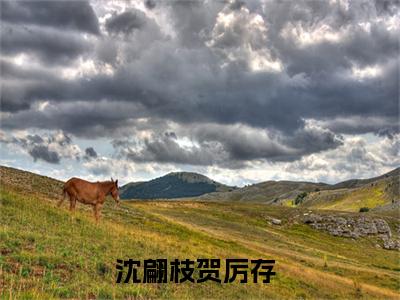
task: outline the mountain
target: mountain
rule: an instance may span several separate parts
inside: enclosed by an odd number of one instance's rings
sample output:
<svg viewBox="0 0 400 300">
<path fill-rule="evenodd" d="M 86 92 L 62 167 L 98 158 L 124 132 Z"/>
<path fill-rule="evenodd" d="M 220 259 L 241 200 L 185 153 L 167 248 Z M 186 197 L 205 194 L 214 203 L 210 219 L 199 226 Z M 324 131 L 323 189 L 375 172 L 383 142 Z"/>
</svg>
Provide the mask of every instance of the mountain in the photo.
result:
<svg viewBox="0 0 400 300">
<path fill-rule="evenodd" d="M 190 172 L 173 172 L 164 176 L 145 182 L 141 182 L 129 183 L 121 187 L 120 194 L 121 199 L 166 199 L 175 198 L 194 197 L 213 192 L 226 192 L 234 190 L 235 188 L 221 184 L 203 175 Z"/>
</svg>

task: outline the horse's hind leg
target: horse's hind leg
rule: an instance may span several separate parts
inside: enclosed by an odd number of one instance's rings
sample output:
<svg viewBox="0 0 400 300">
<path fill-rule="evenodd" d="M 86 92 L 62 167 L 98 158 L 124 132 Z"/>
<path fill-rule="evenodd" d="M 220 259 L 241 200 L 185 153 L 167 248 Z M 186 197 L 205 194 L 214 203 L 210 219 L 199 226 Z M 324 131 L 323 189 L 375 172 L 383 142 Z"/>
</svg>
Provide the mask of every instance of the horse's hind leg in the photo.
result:
<svg viewBox="0 0 400 300">
<path fill-rule="evenodd" d="M 76 199 L 77 201 L 76 197 L 70 197 L 70 211 L 73 212 L 75 211 L 76 203 Z"/>
</svg>

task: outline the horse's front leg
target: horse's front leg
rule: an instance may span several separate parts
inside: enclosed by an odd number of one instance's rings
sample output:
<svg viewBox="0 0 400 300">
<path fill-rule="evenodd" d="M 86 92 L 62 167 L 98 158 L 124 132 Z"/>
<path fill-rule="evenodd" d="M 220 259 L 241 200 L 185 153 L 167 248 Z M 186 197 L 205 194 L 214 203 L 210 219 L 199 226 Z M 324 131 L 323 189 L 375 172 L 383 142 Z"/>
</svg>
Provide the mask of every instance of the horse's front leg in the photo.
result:
<svg viewBox="0 0 400 300">
<path fill-rule="evenodd" d="M 101 212 L 102 204 L 100 203 L 96 203 L 94 206 L 94 214 L 96 222 L 97 224 L 100 218 L 101 214 Z"/>
</svg>

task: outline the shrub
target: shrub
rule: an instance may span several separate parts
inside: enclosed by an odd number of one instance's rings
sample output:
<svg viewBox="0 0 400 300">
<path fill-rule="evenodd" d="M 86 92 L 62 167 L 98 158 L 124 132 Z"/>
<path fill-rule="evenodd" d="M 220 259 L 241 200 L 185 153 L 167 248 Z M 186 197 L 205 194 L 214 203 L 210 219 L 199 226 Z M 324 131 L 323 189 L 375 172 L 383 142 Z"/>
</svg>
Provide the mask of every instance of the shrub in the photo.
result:
<svg viewBox="0 0 400 300">
<path fill-rule="evenodd" d="M 361 207 L 359 210 L 359 212 L 368 212 L 369 210 L 369 208 L 367 207 Z"/>
<path fill-rule="evenodd" d="M 307 192 L 303 192 L 299 194 L 298 194 L 295 200 L 295 205 L 297 205 L 301 203 L 307 195 Z"/>
<path fill-rule="evenodd" d="M 97 272 L 100 276 L 104 276 L 106 273 L 110 272 L 110 268 L 104 263 L 100 262 L 101 263 L 97 263 L 96 268 L 97 268 Z"/>
<path fill-rule="evenodd" d="M 324 268 L 328 268 L 328 259 L 326 254 L 324 254 Z"/>
</svg>

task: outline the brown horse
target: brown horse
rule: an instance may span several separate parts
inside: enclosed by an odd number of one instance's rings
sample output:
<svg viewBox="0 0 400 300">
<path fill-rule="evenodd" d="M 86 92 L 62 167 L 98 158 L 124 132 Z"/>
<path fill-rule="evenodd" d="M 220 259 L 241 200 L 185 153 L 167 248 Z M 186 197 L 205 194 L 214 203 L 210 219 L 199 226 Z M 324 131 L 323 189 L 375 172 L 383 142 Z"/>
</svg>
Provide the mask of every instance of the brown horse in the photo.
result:
<svg viewBox="0 0 400 300">
<path fill-rule="evenodd" d="M 67 195 L 68 195 L 70 203 L 70 211 L 75 211 L 76 201 L 78 201 L 84 204 L 91 205 L 93 206 L 94 215 L 97 223 L 100 217 L 100 211 L 107 195 L 111 195 L 117 204 L 120 204 L 119 197 L 118 180 L 114 181 L 111 177 L 111 181 L 97 182 L 89 182 L 82 179 L 76 178 L 71 178 L 65 183 L 63 191 L 63 198 L 59 201 L 58 206 L 61 206 Z"/>
</svg>

